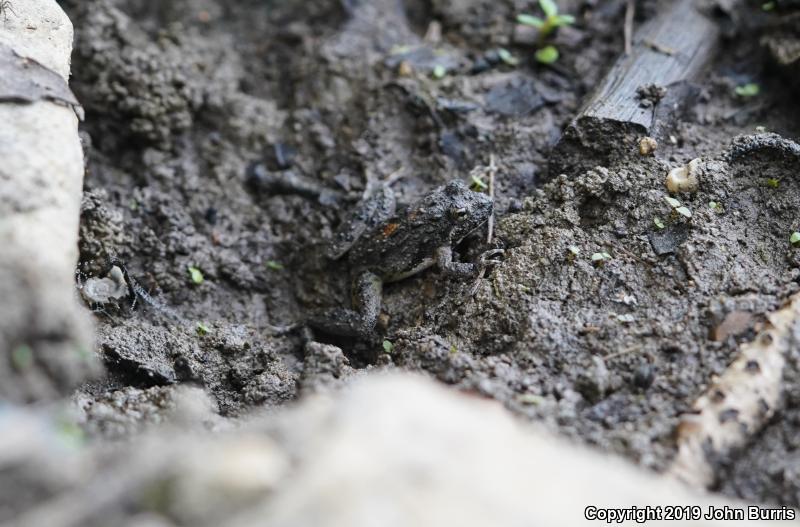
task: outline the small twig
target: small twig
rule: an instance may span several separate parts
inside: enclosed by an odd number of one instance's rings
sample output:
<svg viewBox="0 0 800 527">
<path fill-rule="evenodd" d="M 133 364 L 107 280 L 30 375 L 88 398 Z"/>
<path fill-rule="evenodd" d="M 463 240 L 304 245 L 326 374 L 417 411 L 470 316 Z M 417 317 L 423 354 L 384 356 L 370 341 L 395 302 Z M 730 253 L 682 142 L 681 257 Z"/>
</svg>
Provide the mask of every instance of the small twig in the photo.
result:
<svg viewBox="0 0 800 527">
<path fill-rule="evenodd" d="M 642 351 L 642 347 L 638 345 L 635 345 L 620 351 L 606 355 L 601 357 L 603 361 L 607 361 L 618 358 L 622 356 L 627 355 L 631 353 L 638 352 Z"/>
<path fill-rule="evenodd" d="M 632 51 L 633 28 L 635 12 L 635 0 L 627 0 L 624 25 L 624 51 L 625 55 L 630 55 Z"/>
<path fill-rule="evenodd" d="M 675 55 L 676 51 L 673 49 L 662 45 L 648 39 L 643 40 L 643 42 L 646 46 L 650 47 L 654 51 L 662 53 L 669 56 Z"/>
<path fill-rule="evenodd" d="M 490 154 L 490 160 L 488 170 L 489 180 L 488 187 L 489 195 L 493 202 L 495 197 L 495 178 L 497 169 L 494 154 Z M 493 205 L 488 221 L 488 225 L 487 244 L 491 244 L 493 240 L 495 214 Z"/>
</svg>

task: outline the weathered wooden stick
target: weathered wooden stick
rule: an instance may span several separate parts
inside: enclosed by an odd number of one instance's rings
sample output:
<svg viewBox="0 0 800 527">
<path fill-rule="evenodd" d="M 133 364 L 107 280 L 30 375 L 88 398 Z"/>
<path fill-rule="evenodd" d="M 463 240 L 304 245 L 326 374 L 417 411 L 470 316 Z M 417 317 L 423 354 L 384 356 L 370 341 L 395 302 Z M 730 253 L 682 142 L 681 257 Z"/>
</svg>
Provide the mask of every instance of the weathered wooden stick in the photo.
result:
<svg viewBox="0 0 800 527">
<path fill-rule="evenodd" d="M 691 413 L 683 414 L 677 430 L 678 452 L 667 473 L 697 487 L 707 487 L 713 484 L 715 479 L 715 469 L 712 459 L 723 459 L 737 449 L 746 445 L 780 409 L 783 387 L 783 370 L 800 322 L 800 295 L 795 295 L 785 307 L 768 315 L 768 325 L 755 340 L 741 346 L 738 356 L 720 376 L 713 380 L 709 389 L 694 402 Z"/>
<path fill-rule="evenodd" d="M 631 54 L 623 56 L 616 62 L 597 89 L 590 95 L 583 108 L 564 132 L 551 157 L 549 177 L 612 162 L 618 155 L 636 151 L 635 140 L 644 135 L 659 136 L 667 123 L 677 114 L 690 93 L 689 84 L 700 76 L 718 47 L 719 31 L 715 22 L 698 10 L 695 0 L 677 0 L 641 27 L 634 38 Z M 642 90 L 652 86 L 667 89 L 663 100 L 656 94 L 642 96 Z"/>
</svg>

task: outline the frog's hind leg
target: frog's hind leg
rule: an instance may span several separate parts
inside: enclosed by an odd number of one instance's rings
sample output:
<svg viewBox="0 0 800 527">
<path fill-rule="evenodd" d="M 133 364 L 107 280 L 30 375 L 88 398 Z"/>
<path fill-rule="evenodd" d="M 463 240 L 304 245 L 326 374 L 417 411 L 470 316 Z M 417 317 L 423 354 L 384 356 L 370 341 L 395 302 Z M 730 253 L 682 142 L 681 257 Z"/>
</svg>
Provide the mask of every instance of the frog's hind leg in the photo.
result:
<svg viewBox="0 0 800 527">
<path fill-rule="evenodd" d="M 353 337 L 360 337 L 369 336 L 373 331 L 380 312 L 382 292 L 382 280 L 372 272 L 364 272 L 355 279 L 352 288 L 352 301 L 353 309 L 338 308 L 321 311 L 310 317 L 308 323 L 311 327 L 333 335 Z"/>
</svg>

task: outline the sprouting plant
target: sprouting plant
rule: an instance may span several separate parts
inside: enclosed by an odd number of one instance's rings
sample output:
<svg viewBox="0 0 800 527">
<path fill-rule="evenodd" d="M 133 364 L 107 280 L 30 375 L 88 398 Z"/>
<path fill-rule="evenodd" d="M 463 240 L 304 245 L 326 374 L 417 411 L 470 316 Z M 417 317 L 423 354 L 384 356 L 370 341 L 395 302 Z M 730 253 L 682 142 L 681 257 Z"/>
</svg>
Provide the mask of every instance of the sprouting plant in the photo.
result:
<svg viewBox="0 0 800 527">
<path fill-rule="evenodd" d="M 681 205 L 681 203 L 676 199 L 668 196 L 664 198 L 667 203 L 671 206 L 674 212 L 688 219 L 692 217 L 691 211 L 686 207 Z"/>
<path fill-rule="evenodd" d="M 767 186 L 774 189 L 778 188 L 780 184 L 780 180 L 776 178 L 768 178 L 766 181 L 766 186 Z"/>
<path fill-rule="evenodd" d="M 497 51 L 498 56 L 502 62 L 510 66 L 517 66 L 519 63 L 519 59 L 511 53 L 511 52 L 504 48 L 499 48 Z"/>
<path fill-rule="evenodd" d="M 528 14 L 521 14 L 517 16 L 517 22 L 521 24 L 533 27 L 538 29 L 539 45 L 535 55 L 536 60 L 545 64 L 551 64 L 557 61 L 559 57 L 559 53 L 556 47 L 552 45 L 545 45 L 546 39 L 559 27 L 570 25 L 575 23 L 575 17 L 567 14 L 559 14 L 557 3 L 553 0 L 539 0 L 539 4 L 545 16 L 546 17 L 542 18 Z"/>
<path fill-rule="evenodd" d="M 714 201 L 710 201 L 708 205 L 710 209 L 718 213 L 722 213 L 724 212 L 724 208 L 723 207 L 720 203 Z"/>
<path fill-rule="evenodd" d="M 279 271 L 284 269 L 284 266 L 280 263 L 274 260 L 268 260 L 265 265 L 269 269 L 275 271 Z"/>
<path fill-rule="evenodd" d="M 554 0 L 539 0 L 539 4 L 545 15 L 544 19 L 539 17 L 527 14 L 522 14 L 518 15 L 517 20 L 520 24 L 531 26 L 537 29 L 539 32 L 540 39 L 544 39 L 554 32 L 559 27 L 574 24 L 575 18 L 571 15 L 562 15 L 558 13 L 558 6 Z"/>
<path fill-rule="evenodd" d="M 757 96 L 760 92 L 760 88 L 759 84 L 755 83 L 749 83 L 737 86 L 736 86 L 735 90 L 736 95 L 745 98 Z"/>
<path fill-rule="evenodd" d="M 558 51 L 556 47 L 552 45 L 549 45 L 544 47 L 537 50 L 535 54 L 535 57 L 538 62 L 545 64 L 552 64 L 556 62 L 560 56 Z"/>
<path fill-rule="evenodd" d="M 388 354 L 391 354 L 393 350 L 394 346 L 392 342 L 388 340 L 383 340 L 382 345 L 384 352 Z"/>
<path fill-rule="evenodd" d="M 662 220 L 658 217 L 654 217 L 653 222 L 657 229 L 662 230 L 666 227 Z"/>
<path fill-rule="evenodd" d="M 443 79 L 447 74 L 447 68 L 444 66 L 439 64 L 435 66 L 432 72 L 433 77 L 438 80 Z"/>
<path fill-rule="evenodd" d="M 194 284 L 199 285 L 204 282 L 204 277 L 202 271 L 198 268 L 190 265 L 187 269 L 191 280 Z"/>
<path fill-rule="evenodd" d="M 210 331 L 209 327 L 205 324 L 201 322 L 198 322 L 196 327 L 196 331 L 198 335 L 202 337 L 203 336 L 207 335 Z"/>
<path fill-rule="evenodd" d="M 800 232 L 796 231 L 791 234 L 789 241 L 794 246 L 800 246 Z"/>
<path fill-rule="evenodd" d="M 471 174 L 471 181 L 470 188 L 475 191 L 482 191 L 488 189 L 488 185 L 480 174 Z"/>
<path fill-rule="evenodd" d="M 606 261 L 611 260 L 611 255 L 607 252 L 597 252 L 592 254 L 591 259 L 594 264 L 600 267 L 604 265 Z"/>
</svg>

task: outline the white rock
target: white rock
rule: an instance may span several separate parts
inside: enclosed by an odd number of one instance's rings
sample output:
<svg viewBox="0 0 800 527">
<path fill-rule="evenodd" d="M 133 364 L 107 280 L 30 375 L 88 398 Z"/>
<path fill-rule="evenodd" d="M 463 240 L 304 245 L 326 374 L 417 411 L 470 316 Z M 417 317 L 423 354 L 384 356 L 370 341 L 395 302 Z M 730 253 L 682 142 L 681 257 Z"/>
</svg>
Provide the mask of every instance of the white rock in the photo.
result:
<svg viewBox="0 0 800 527">
<path fill-rule="evenodd" d="M 48 370 L 60 376 L 58 383 L 2 380 L 0 394 L 13 399 L 50 397 L 60 388 L 80 381 L 97 370 L 97 364 L 89 357 L 77 358 L 78 350 L 89 350 L 91 346 L 91 329 L 87 317 L 77 302 L 74 284 L 74 270 L 76 265 L 79 212 L 84 171 L 83 156 L 78 134 L 78 121 L 73 109 L 47 101 L 38 101 L 31 104 L 0 102 L 0 253 L 0 357 L 6 357 L 12 347 L 24 343 L 30 345 L 39 360 L 54 362 Z M 66 80 L 68 76 L 73 33 L 70 21 L 54 0 L 13 1 L 13 13 L 0 17 L 0 43 L 9 46 L 22 56 L 32 58 L 55 71 Z"/>
<path fill-rule="evenodd" d="M 327 526 L 438 527 L 446 524 L 464 527 L 548 525 L 570 527 L 584 524 L 584 509 L 589 506 L 630 508 L 643 506 L 733 504 L 686 488 L 674 480 L 647 473 L 622 460 L 570 444 L 521 425 L 497 404 L 451 392 L 430 382 L 408 377 L 367 378 L 337 401 L 321 398 L 296 410 L 281 427 L 298 460 L 294 474 L 284 479 L 264 505 L 241 516 L 233 526 L 269 525 L 274 527 Z M 712 521 L 682 522 L 682 525 L 723 525 Z"/>
</svg>

